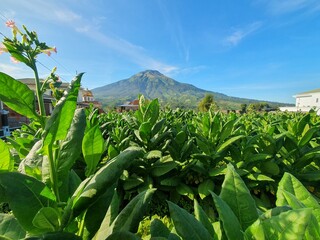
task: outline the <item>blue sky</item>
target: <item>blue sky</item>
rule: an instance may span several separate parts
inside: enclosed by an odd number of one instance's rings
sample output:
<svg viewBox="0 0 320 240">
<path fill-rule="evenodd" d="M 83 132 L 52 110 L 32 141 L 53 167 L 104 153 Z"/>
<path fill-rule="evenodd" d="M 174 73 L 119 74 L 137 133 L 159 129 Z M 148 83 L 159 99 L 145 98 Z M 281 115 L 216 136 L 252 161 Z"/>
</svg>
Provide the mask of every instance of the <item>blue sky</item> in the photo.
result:
<svg viewBox="0 0 320 240">
<path fill-rule="evenodd" d="M 10 29 L 5 26 L 6 19 L 13 19 L 19 26 L 24 25 L 37 32 L 41 41 L 45 41 L 50 46 L 56 46 L 59 52 L 49 57 L 41 55 L 39 68 L 41 76 L 45 76 L 54 65 L 58 67 L 57 72 L 64 81 L 70 81 L 77 72 L 86 72 L 81 83 L 90 89 L 130 77 L 136 73 L 148 69 L 154 69 L 181 82 L 192 84 L 200 88 L 238 97 L 293 103 L 294 99 L 292 95 L 320 87 L 320 0 L 201 0 L 63 0 L 33 0 L 23 1 L 1 0 L 0 17 L 0 33 L 11 37 Z M 0 70 L 17 78 L 32 77 L 32 72 L 19 64 L 10 63 L 8 54 L 0 54 Z"/>
</svg>

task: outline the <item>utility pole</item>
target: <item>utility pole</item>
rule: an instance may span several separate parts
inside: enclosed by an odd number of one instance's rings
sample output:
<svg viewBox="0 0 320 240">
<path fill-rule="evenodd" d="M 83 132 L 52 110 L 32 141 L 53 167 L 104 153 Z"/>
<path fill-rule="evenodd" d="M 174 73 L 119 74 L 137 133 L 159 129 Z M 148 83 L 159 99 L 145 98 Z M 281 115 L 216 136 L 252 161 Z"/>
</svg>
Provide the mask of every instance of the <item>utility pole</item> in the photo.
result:
<svg viewBox="0 0 320 240">
<path fill-rule="evenodd" d="M 8 121 L 8 117 L 9 111 L 6 111 L 3 107 L 3 103 L 4 102 L 0 101 L 0 110 L 2 126 L 3 134 L 4 137 L 10 136 L 10 131 Z"/>
</svg>

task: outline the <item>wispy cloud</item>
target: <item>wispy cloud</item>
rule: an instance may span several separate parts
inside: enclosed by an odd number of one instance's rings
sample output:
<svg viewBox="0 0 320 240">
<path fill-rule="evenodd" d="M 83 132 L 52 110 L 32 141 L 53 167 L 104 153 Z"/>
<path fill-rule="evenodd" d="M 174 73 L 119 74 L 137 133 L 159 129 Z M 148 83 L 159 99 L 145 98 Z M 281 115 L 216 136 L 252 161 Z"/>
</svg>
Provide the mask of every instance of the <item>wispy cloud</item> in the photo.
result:
<svg viewBox="0 0 320 240">
<path fill-rule="evenodd" d="M 312 12 L 315 10 L 320 10 L 320 4 L 319 0 L 262 0 L 258 2 L 264 4 L 267 8 L 270 13 L 278 15 L 280 14 L 284 14 L 298 11 L 302 10 Z"/>
<path fill-rule="evenodd" d="M 256 31 L 262 26 L 262 22 L 258 21 L 253 23 L 252 23 L 242 28 L 236 29 L 228 36 L 224 39 L 224 44 L 234 46 L 238 45 L 241 41 L 249 35 Z"/>
<path fill-rule="evenodd" d="M 177 48 L 180 56 L 181 56 L 186 63 L 188 63 L 190 59 L 190 55 L 189 48 L 188 44 L 186 43 L 186 39 L 181 22 L 177 13 L 173 13 L 169 11 L 166 5 L 163 1 L 164 0 L 158 0 L 158 5 L 164 20 L 166 26 L 171 36 L 172 41 L 173 41 Z"/>
<path fill-rule="evenodd" d="M 25 9 L 27 13 L 38 18 L 42 18 L 53 23 L 66 26 L 101 44 L 106 47 L 121 54 L 125 58 L 141 67 L 149 69 L 155 69 L 165 73 L 169 73 L 179 68 L 178 67 L 165 63 L 149 55 L 144 48 L 118 36 L 111 34 L 107 34 L 100 31 L 101 22 L 105 17 L 95 17 L 90 19 L 76 12 L 71 10 L 60 2 L 59 4 L 51 1 L 33 0 L 33 4 L 28 4 L 23 1 L 20 6 L 16 4 L 12 5 L 17 7 Z M 6 2 L 7 0 L 2 0 Z"/>
<path fill-rule="evenodd" d="M 9 75 L 13 77 L 14 78 L 23 78 L 32 74 L 30 70 L 28 68 L 21 64 L 14 65 L 12 64 L 8 64 L 0 63 L 0 72 L 4 72 Z"/>
</svg>

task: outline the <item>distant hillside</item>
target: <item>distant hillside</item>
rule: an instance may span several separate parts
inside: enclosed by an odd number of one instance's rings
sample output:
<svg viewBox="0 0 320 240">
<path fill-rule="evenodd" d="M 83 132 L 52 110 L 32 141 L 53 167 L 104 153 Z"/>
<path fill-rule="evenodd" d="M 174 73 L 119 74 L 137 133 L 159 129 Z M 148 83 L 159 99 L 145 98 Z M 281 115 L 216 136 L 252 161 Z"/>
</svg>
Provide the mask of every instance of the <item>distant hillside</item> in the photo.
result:
<svg viewBox="0 0 320 240">
<path fill-rule="evenodd" d="M 143 94 L 146 98 L 151 99 L 158 98 L 162 106 L 168 105 L 174 108 L 176 107 L 185 108 L 196 108 L 200 100 L 204 97 L 206 93 L 213 94 L 216 102 L 223 109 L 240 109 L 240 105 L 244 103 L 248 104 L 260 101 L 255 100 L 231 97 L 221 93 L 207 91 L 196 87 L 190 84 L 181 83 L 160 73 L 160 72 L 153 70 L 148 70 L 136 74 L 129 78 L 97 88 L 93 89 L 92 90 L 96 99 L 102 102 L 104 106 L 113 107 L 126 102 L 131 101 L 137 98 L 139 94 Z M 282 106 L 286 104 L 267 102 L 271 105 L 276 106 Z"/>
</svg>

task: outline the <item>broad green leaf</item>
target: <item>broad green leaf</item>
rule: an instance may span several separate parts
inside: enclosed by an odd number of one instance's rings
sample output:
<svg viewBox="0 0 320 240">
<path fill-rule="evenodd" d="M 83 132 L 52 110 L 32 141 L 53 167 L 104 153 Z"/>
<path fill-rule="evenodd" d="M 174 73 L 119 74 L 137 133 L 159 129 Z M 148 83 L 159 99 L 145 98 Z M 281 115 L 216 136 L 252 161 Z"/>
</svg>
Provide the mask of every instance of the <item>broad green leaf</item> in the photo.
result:
<svg viewBox="0 0 320 240">
<path fill-rule="evenodd" d="M 228 170 L 223 183 L 220 195 L 221 199 L 225 201 L 229 206 L 237 217 L 243 229 L 245 229 L 258 219 L 258 214 L 254 199 L 252 197 L 248 189 L 245 184 L 232 165 L 228 163 Z"/>
<path fill-rule="evenodd" d="M 101 224 L 99 226 L 94 237 L 93 236 L 93 240 L 103 239 L 103 237 L 109 236 L 112 234 L 112 230 L 113 230 L 111 226 L 114 221 L 118 215 L 119 211 L 120 200 L 118 195 L 116 191 L 116 189 L 114 189 L 114 193 L 110 204 L 106 213 L 103 219 Z"/>
<path fill-rule="evenodd" d="M 194 211 L 195 217 L 198 221 L 202 223 L 202 224 L 207 230 L 211 237 L 216 235 L 212 224 L 209 219 L 209 218 L 201 207 L 196 199 L 194 201 Z"/>
<path fill-rule="evenodd" d="M 140 193 L 130 201 L 126 207 L 121 211 L 114 221 L 112 225 L 113 225 L 113 232 L 121 231 L 125 231 L 136 232 L 138 229 L 139 223 L 142 219 L 151 200 L 153 193 L 157 190 L 155 189 L 149 189 Z"/>
<path fill-rule="evenodd" d="M 278 187 L 276 204 L 277 206 L 281 206 L 288 205 L 288 202 L 283 194 L 283 190 L 287 191 L 293 195 L 307 207 L 313 208 L 315 209 L 319 209 L 320 207 L 319 203 L 317 201 L 312 195 L 304 186 L 299 180 L 289 173 L 286 172 L 279 183 L 279 187 Z"/>
<path fill-rule="evenodd" d="M 168 200 L 169 209 L 171 218 L 172 218 L 175 228 L 179 236 L 186 240 L 195 240 L 200 239 L 198 240 L 212 239 L 207 229 L 200 223 L 202 222 L 197 221 L 196 218 L 185 210 L 181 208 L 175 204 L 169 201 Z"/>
<path fill-rule="evenodd" d="M 16 218 L 11 214 L 0 214 L 0 239 L 4 238 L 4 239 L 8 238 L 9 239 L 21 239 L 25 237 L 26 233 L 26 232 L 21 226 L 18 222 Z"/>
<path fill-rule="evenodd" d="M 0 172 L 5 171 L 12 171 L 14 167 L 14 161 L 11 156 L 10 154 L 10 150 L 6 143 L 2 140 L 0 138 Z"/>
<path fill-rule="evenodd" d="M 144 122 L 140 125 L 139 130 L 139 135 L 142 139 L 144 141 L 148 141 L 150 139 L 151 135 L 151 131 L 152 125 L 151 126 L 150 122 Z"/>
<path fill-rule="evenodd" d="M 217 149 L 217 153 L 221 153 L 223 151 L 233 143 L 244 137 L 243 135 L 240 135 L 232 137 L 221 144 L 220 143 Z"/>
<path fill-rule="evenodd" d="M 4 102 L 7 106 L 18 113 L 27 117 L 27 118 L 39 120 L 40 116 L 36 113 L 35 104 L 35 93 L 31 90 L 30 90 L 28 86 L 18 81 L 6 74 L 0 71 L 0 86 L 1 84 L 0 93 L 0 100 Z"/>
<path fill-rule="evenodd" d="M 110 235 L 114 233 L 126 231 L 135 232 L 138 230 L 139 223 L 142 219 L 144 215 L 145 211 L 151 200 L 152 196 L 156 189 L 149 189 L 139 194 L 131 200 L 128 204 L 119 214 L 112 223 L 110 226 L 110 220 L 104 220 L 94 238 L 96 240 L 100 240 L 107 239 Z M 108 211 L 105 217 L 107 219 L 111 218 L 108 213 Z"/>
<path fill-rule="evenodd" d="M 149 103 L 145 112 L 144 113 L 144 117 L 143 115 L 144 122 L 150 122 L 150 125 L 153 126 L 156 122 L 159 116 L 159 110 L 160 106 L 159 105 L 158 99 L 154 99 Z"/>
<path fill-rule="evenodd" d="M 59 227 L 59 213 L 56 209 L 49 207 L 44 207 L 40 209 L 35 216 L 32 222 L 34 226 L 38 228 L 44 232 L 51 232 L 58 231 Z"/>
<path fill-rule="evenodd" d="M 305 146 L 312 138 L 315 132 L 316 133 L 318 130 L 319 132 L 319 127 L 312 127 L 314 128 L 310 128 L 302 137 L 298 143 L 298 146 L 301 147 Z"/>
<path fill-rule="evenodd" d="M 290 210 L 286 212 L 280 213 L 279 215 L 268 218 L 263 220 L 259 219 L 253 224 L 245 231 L 245 236 L 249 239 L 258 239 L 256 240 L 264 239 L 268 240 L 275 239 L 288 239 L 292 240 L 299 239 L 303 239 L 312 213 L 312 209 L 298 209 L 296 210 Z"/>
<path fill-rule="evenodd" d="M 180 183 L 176 188 L 177 192 L 181 195 L 183 195 L 188 196 L 192 201 L 194 198 L 194 193 L 191 187 L 183 183 Z"/>
<path fill-rule="evenodd" d="M 161 128 L 162 129 L 166 122 L 166 119 L 162 119 L 158 121 L 157 122 L 157 123 L 153 125 L 151 132 L 152 136 L 153 136 L 160 132 Z"/>
<path fill-rule="evenodd" d="M 128 231 L 118 231 L 120 232 L 116 232 L 107 237 L 105 240 L 118 240 L 122 239 L 129 240 L 137 240 L 141 239 L 139 238 L 134 234 Z"/>
<path fill-rule="evenodd" d="M 203 182 L 199 184 L 198 188 L 198 192 L 201 199 L 203 199 L 207 196 L 210 195 L 210 191 L 213 191 L 214 187 L 214 182 L 210 179 L 208 179 Z"/>
<path fill-rule="evenodd" d="M 104 151 L 104 139 L 100 130 L 99 125 L 96 125 L 87 132 L 84 136 L 82 143 L 82 150 L 84 158 L 85 161 L 87 165 L 86 170 L 86 176 L 89 176 L 94 173 L 99 162 Z"/>
<path fill-rule="evenodd" d="M 150 159 L 161 158 L 162 156 L 162 152 L 158 150 L 151 150 L 153 151 L 149 151 L 145 156 L 146 159 Z"/>
<path fill-rule="evenodd" d="M 97 231 L 98 231 L 100 226 L 106 215 L 107 211 L 110 216 L 110 221 L 112 222 L 115 217 L 116 216 L 112 216 L 114 212 L 114 215 L 118 214 L 118 203 L 119 205 L 118 197 L 112 189 L 110 190 L 105 192 L 94 204 L 90 206 L 86 212 L 85 217 L 85 225 L 86 229 L 88 232 L 88 239 L 92 239 Z M 110 224 L 109 223 L 104 225 L 105 226 L 109 226 Z M 112 201 L 113 200 L 112 206 L 110 205 Z M 111 213 L 112 210 L 112 215 Z"/>
<path fill-rule="evenodd" d="M 151 174 L 154 176 L 159 177 L 167 173 L 176 168 L 177 164 L 177 163 L 173 161 L 170 161 L 166 162 L 159 162 L 153 165 L 151 170 Z"/>
<path fill-rule="evenodd" d="M 37 233 L 38 229 L 32 224 L 33 219 L 40 209 L 47 206 L 54 205 L 54 201 L 55 197 L 44 183 L 26 175 L 14 172 L 8 172 L 6 173 L 0 173 L 0 202 L 8 202 L 12 210 L 14 215 L 25 230 L 31 233 L 33 232 Z"/>
<path fill-rule="evenodd" d="M 151 223 L 150 228 L 151 237 L 152 239 L 155 238 L 163 237 L 164 239 L 168 239 L 168 237 L 170 233 L 170 231 L 163 222 L 158 219 L 153 219 Z"/>
<path fill-rule="evenodd" d="M 310 121 L 310 114 L 308 113 L 309 114 L 305 114 L 299 121 L 296 125 L 297 127 L 297 132 L 294 133 L 299 136 L 302 135 L 306 126 Z"/>
<path fill-rule="evenodd" d="M 275 180 L 263 174 L 255 173 L 251 174 L 248 174 L 247 177 L 248 179 L 256 181 L 263 181 L 274 182 Z"/>
<path fill-rule="evenodd" d="M 307 227 L 306 231 L 306 235 L 307 239 L 320 239 L 320 230 L 318 222 L 314 214 L 312 214 L 311 217 L 310 222 Z M 305 208 L 305 205 L 301 202 L 292 194 L 284 190 L 281 190 L 283 195 L 288 203 L 290 207 L 291 207 L 294 209 L 298 209 Z"/>
<path fill-rule="evenodd" d="M 64 95 L 59 101 L 55 107 L 51 116 L 48 120 L 43 134 L 44 141 L 43 146 L 44 154 L 48 154 L 48 149 L 56 141 L 65 139 L 69 130 L 71 123 L 74 117 L 74 113 L 77 105 L 78 92 L 80 87 L 80 84 L 83 73 L 79 73 L 72 82 L 69 89 L 65 93 Z"/>
<path fill-rule="evenodd" d="M 261 169 L 262 173 L 266 173 L 272 175 L 278 175 L 280 173 L 280 169 L 278 165 L 278 164 L 274 163 L 276 162 L 270 161 L 266 161 L 262 162 L 260 166 L 260 171 Z"/>
<path fill-rule="evenodd" d="M 238 219 L 232 210 L 224 200 L 223 200 L 218 196 L 212 192 L 210 193 L 213 197 L 215 205 L 219 215 L 220 221 L 222 222 L 224 231 L 228 239 L 238 239 L 240 240 L 244 238 L 243 235 L 243 231 L 241 227 L 240 223 Z"/>
<path fill-rule="evenodd" d="M 39 236 L 34 236 L 25 238 L 24 240 L 56 240 L 60 239 L 67 240 L 81 240 L 82 238 L 72 233 L 68 232 L 64 232 L 58 231 L 60 232 L 52 232 L 43 234 Z"/>
<path fill-rule="evenodd" d="M 143 183 L 144 183 L 144 179 L 140 177 L 134 176 L 136 177 L 130 177 L 124 181 L 123 185 L 123 189 L 127 191 L 136 187 Z"/>
<path fill-rule="evenodd" d="M 222 143 L 225 139 L 229 137 L 232 132 L 233 129 L 235 124 L 235 120 L 229 120 L 227 123 L 226 122 L 222 128 L 222 130 L 220 136 L 220 142 Z"/>
<path fill-rule="evenodd" d="M 110 160 L 91 177 L 87 179 L 85 184 L 81 184 L 75 192 L 72 199 L 69 203 L 72 207 L 74 216 L 78 216 L 82 211 L 86 209 L 91 205 L 103 194 L 112 187 L 114 183 L 118 181 L 124 169 L 129 166 L 134 159 L 141 157 L 145 154 L 142 149 L 135 147 L 130 147 L 121 153 L 115 158 Z"/>
<path fill-rule="evenodd" d="M 180 144 L 184 143 L 187 138 L 187 133 L 186 135 L 185 131 L 181 131 L 176 135 L 175 140 L 178 144 Z"/>
<path fill-rule="evenodd" d="M 66 138 L 61 142 L 60 147 L 59 155 L 57 160 L 58 162 L 57 170 L 59 175 L 63 175 L 64 173 L 69 171 L 75 162 L 79 157 L 81 153 L 80 149 L 82 145 L 82 141 L 86 124 L 86 118 L 84 109 L 76 109 L 71 125 L 67 134 Z"/>
<path fill-rule="evenodd" d="M 300 178 L 298 179 L 304 180 L 310 182 L 315 182 L 320 181 L 320 170 L 313 170 L 315 171 L 306 172 L 299 174 L 295 175 Z"/>
</svg>

